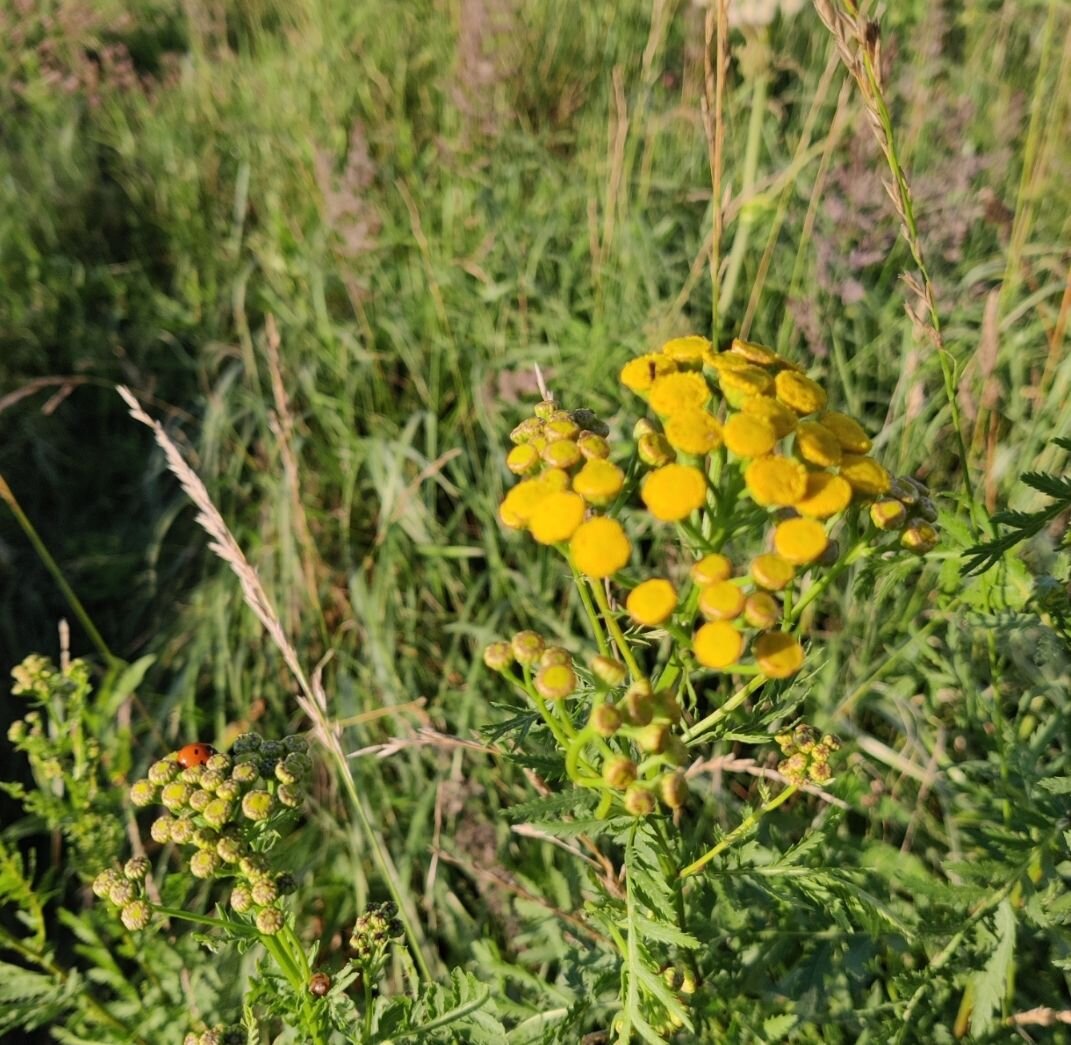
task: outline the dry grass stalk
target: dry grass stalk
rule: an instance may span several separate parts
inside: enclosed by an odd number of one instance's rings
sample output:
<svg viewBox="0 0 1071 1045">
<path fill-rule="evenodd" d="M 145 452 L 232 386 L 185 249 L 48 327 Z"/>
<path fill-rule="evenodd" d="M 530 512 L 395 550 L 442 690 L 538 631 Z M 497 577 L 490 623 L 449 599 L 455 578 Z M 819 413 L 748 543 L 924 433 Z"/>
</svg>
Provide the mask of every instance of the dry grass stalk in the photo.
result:
<svg viewBox="0 0 1071 1045">
<path fill-rule="evenodd" d="M 704 92 L 701 102 L 704 131 L 707 140 L 712 189 L 712 226 L 710 256 L 710 274 L 712 286 L 712 339 L 717 343 L 719 335 L 720 249 L 724 220 L 722 193 L 722 178 L 724 166 L 724 94 L 729 55 L 728 0 L 717 0 L 716 6 L 707 9 L 704 26 Z"/>
</svg>

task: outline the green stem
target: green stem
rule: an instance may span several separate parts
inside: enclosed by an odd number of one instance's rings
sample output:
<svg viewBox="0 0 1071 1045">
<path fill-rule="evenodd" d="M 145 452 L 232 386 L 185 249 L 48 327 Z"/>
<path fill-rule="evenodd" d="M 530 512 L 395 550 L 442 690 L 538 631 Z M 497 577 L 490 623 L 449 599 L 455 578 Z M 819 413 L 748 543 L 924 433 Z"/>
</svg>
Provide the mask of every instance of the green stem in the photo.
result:
<svg viewBox="0 0 1071 1045">
<path fill-rule="evenodd" d="M 117 667 L 123 662 L 112 653 L 90 618 L 88 613 L 66 580 L 62 572 L 33 525 L 22 509 L 12 490 L 2 476 L 0 476 L 0 498 L 5 501 L 42 562 L 52 577 L 93 644 L 109 667 Z"/>
<path fill-rule="evenodd" d="M 182 909 L 152 904 L 152 910 L 167 917 L 223 930 L 251 937 L 258 937 L 262 936 L 256 928 L 246 923 L 204 915 Z"/>
<path fill-rule="evenodd" d="M 864 537 L 860 537 L 850 550 L 821 578 L 817 581 L 802 595 L 789 612 L 785 613 L 785 625 L 792 626 L 797 624 L 804 610 L 824 592 L 837 577 L 857 561 L 870 554 L 870 548 Z"/>
<path fill-rule="evenodd" d="M 278 936 L 266 935 L 261 937 L 263 944 L 283 973 L 300 1002 L 303 1028 L 313 1045 L 326 1045 L 326 1039 L 321 1030 L 319 1018 L 312 1008 L 308 987 L 308 978 L 307 971 L 303 977 L 301 969 L 287 945 L 284 934 Z M 287 930 L 293 940 L 292 931 Z M 302 964 L 304 964 L 304 956 L 302 951 Z"/>
<path fill-rule="evenodd" d="M 608 642 L 589 592 L 585 579 L 576 568 L 571 557 L 567 553 L 566 557 L 569 565 L 586 614 L 589 620 L 600 655 L 609 656 L 610 652 Z"/>
<path fill-rule="evenodd" d="M 634 657 L 627 641 L 617 622 L 616 618 L 612 611 L 604 589 L 601 583 L 591 579 L 590 587 L 607 627 L 615 642 L 622 658 L 626 664 L 633 678 L 637 680 L 646 677 Z"/>
<path fill-rule="evenodd" d="M 694 743 L 724 718 L 744 703 L 749 696 L 763 685 L 767 680 L 765 675 L 756 675 L 723 704 L 709 715 L 693 725 L 683 735 L 684 741 L 689 744 Z"/>
<path fill-rule="evenodd" d="M 798 790 L 798 786 L 792 783 L 780 793 L 749 814 L 738 826 L 698 859 L 684 868 L 679 873 L 679 877 L 684 878 L 696 874 L 707 864 L 731 846 L 754 827 L 761 818 L 781 805 Z"/>
</svg>

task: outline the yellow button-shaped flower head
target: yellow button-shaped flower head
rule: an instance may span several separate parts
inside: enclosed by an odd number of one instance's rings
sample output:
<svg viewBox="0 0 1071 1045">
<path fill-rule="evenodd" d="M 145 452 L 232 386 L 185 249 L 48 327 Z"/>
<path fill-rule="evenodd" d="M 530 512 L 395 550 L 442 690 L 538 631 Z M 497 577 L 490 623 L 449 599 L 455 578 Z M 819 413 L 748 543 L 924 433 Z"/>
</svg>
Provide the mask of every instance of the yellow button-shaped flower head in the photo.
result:
<svg viewBox="0 0 1071 1045">
<path fill-rule="evenodd" d="M 676 368 L 675 361 L 664 355 L 652 353 L 634 358 L 621 369 L 619 377 L 622 383 L 631 390 L 637 393 L 644 393 L 648 391 L 655 380 L 660 376 L 674 372 Z"/>
<path fill-rule="evenodd" d="M 732 343 L 729 351 L 735 355 L 739 355 L 749 362 L 761 366 L 772 366 L 778 363 L 780 357 L 772 350 L 757 343 L 746 341 L 736 337 Z"/>
<path fill-rule="evenodd" d="M 822 524 L 813 519 L 798 518 L 782 521 L 776 527 L 774 533 L 774 546 L 778 554 L 794 565 L 807 565 L 822 555 L 828 545 L 828 537 Z"/>
<path fill-rule="evenodd" d="M 579 436 L 577 443 L 584 457 L 589 460 L 607 458 L 610 452 L 609 444 L 605 437 L 586 431 Z"/>
<path fill-rule="evenodd" d="M 537 674 L 534 683 L 537 692 L 546 700 L 559 700 L 569 696 L 576 690 L 576 677 L 570 665 L 559 663 L 543 666 Z"/>
<path fill-rule="evenodd" d="M 743 649 L 744 641 L 740 632 L 728 621 L 716 621 L 704 624 L 698 629 L 693 638 L 693 650 L 699 663 L 705 667 L 717 669 L 728 667 L 738 661 Z"/>
<path fill-rule="evenodd" d="M 743 413 L 736 413 L 729 417 L 723 427 L 723 439 L 726 446 L 735 456 L 745 458 L 755 458 L 764 456 L 772 450 L 777 440 L 774 428 L 766 420 Z"/>
<path fill-rule="evenodd" d="M 722 367 L 719 373 L 719 383 L 725 396 L 732 405 L 738 406 L 748 397 L 772 393 L 774 386 L 774 381 L 770 374 L 759 367 L 748 364 L 742 367 Z"/>
<path fill-rule="evenodd" d="M 753 396 L 744 400 L 741 407 L 743 413 L 762 419 L 772 426 L 778 439 L 784 438 L 796 429 L 798 422 L 798 415 L 791 409 L 773 397 L 767 396 Z"/>
<path fill-rule="evenodd" d="M 777 375 L 775 381 L 777 398 L 800 415 L 808 415 L 824 409 L 827 401 L 826 392 L 815 382 L 806 376 L 791 370 L 782 370 Z"/>
<path fill-rule="evenodd" d="M 652 515 L 663 521 L 680 521 L 704 504 L 706 493 L 706 481 L 702 472 L 693 467 L 673 463 L 647 474 L 641 489 L 641 498 Z"/>
<path fill-rule="evenodd" d="M 690 335 L 673 339 L 663 344 L 661 349 L 662 353 L 672 359 L 680 366 L 690 368 L 700 368 L 703 364 L 704 358 L 711 348 L 711 343 L 707 338 L 697 335 Z"/>
<path fill-rule="evenodd" d="M 749 464 L 745 472 L 745 483 L 752 498 L 757 504 L 767 507 L 786 507 L 795 505 L 804 496 L 807 485 L 807 470 L 801 462 L 779 456 L 757 458 Z"/>
<path fill-rule="evenodd" d="M 579 494 L 571 492 L 554 492 L 545 497 L 534 507 L 529 522 L 529 529 L 534 539 L 543 544 L 556 544 L 567 540 L 572 536 L 583 521 L 586 507 L 584 500 Z"/>
<path fill-rule="evenodd" d="M 570 477 L 568 472 L 561 468 L 546 468 L 538 477 L 538 481 L 544 485 L 549 492 L 562 492 L 568 490 L 570 486 Z"/>
<path fill-rule="evenodd" d="M 699 586 L 704 586 L 729 579 L 732 575 L 733 566 L 730 560 L 724 555 L 713 553 L 705 556 L 691 566 L 690 574 L 693 582 Z"/>
<path fill-rule="evenodd" d="M 841 512 L 849 505 L 852 495 L 852 488 L 846 479 L 824 472 L 808 473 L 805 493 L 803 498 L 795 503 L 794 507 L 802 515 L 817 518 L 828 518 Z"/>
<path fill-rule="evenodd" d="M 692 371 L 684 371 L 664 375 L 656 378 L 652 384 L 648 396 L 649 405 L 659 416 L 666 416 L 690 408 L 703 408 L 709 400 L 711 393 L 704 377 L 699 373 Z"/>
<path fill-rule="evenodd" d="M 513 447 L 507 455 L 506 464 L 510 471 L 518 475 L 523 475 L 533 472 L 540 466 L 540 453 L 535 447 L 529 444 L 521 444 Z"/>
<path fill-rule="evenodd" d="M 668 580 L 656 578 L 639 583 L 629 594 L 626 601 L 627 611 L 634 620 L 643 625 L 654 626 L 663 622 L 672 614 L 677 604 L 677 594 L 673 586 Z"/>
<path fill-rule="evenodd" d="M 546 422 L 544 428 L 544 433 L 548 440 L 565 439 L 576 440 L 580 433 L 580 428 L 572 418 L 568 416 L 554 418 Z"/>
<path fill-rule="evenodd" d="M 719 581 L 705 587 L 700 595 L 699 610 L 707 620 L 728 620 L 735 619 L 743 612 L 745 604 L 745 596 L 740 587 L 728 581 Z"/>
<path fill-rule="evenodd" d="M 780 614 L 780 606 L 774 598 L 766 592 L 755 592 L 748 596 L 745 604 L 744 613 L 745 619 L 750 626 L 762 629 L 772 628 L 778 621 Z"/>
<path fill-rule="evenodd" d="M 792 563 L 779 554 L 775 553 L 765 553 L 757 556 L 752 562 L 750 568 L 750 573 L 755 582 L 762 588 L 773 591 L 780 591 L 793 581 L 795 573 Z"/>
<path fill-rule="evenodd" d="M 834 433 L 845 452 L 856 454 L 868 454 L 872 447 L 872 443 L 865 431 L 856 419 L 848 415 L 834 411 L 830 411 L 823 414 L 820 420 L 824 426 Z"/>
<path fill-rule="evenodd" d="M 516 529 L 524 529 L 537 505 L 553 491 L 543 477 L 522 480 L 507 493 L 499 509 L 500 520 L 507 526 Z"/>
<path fill-rule="evenodd" d="M 806 462 L 821 467 L 834 467 L 840 464 L 842 453 L 840 444 L 835 434 L 819 422 L 809 421 L 801 421 L 796 431 L 795 448 L 798 455 Z"/>
<path fill-rule="evenodd" d="M 891 483 L 891 477 L 885 468 L 876 460 L 867 456 L 843 454 L 839 475 L 847 480 L 856 496 L 861 499 L 873 499 L 884 495 L 888 490 Z"/>
<path fill-rule="evenodd" d="M 704 455 L 722 444 L 722 430 L 720 422 L 705 410 L 692 408 L 669 415 L 665 423 L 665 437 L 672 447 L 679 452 L 699 456 Z"/>
<path fill-rule="evenodd" d="M 755 641 L 754 650 L 757 663 L 764 674 L 771 678 L 781 679 L 789 677 L 797 672 L 804 662 L 804 652 L 802 647 L 792 635 L 782 632 L 770 632 L 761 636 Z"/>
<path fill-rule="evenodd" d="M 570 469 L 582 460 L 583 456 L 576 442 L 566 439 L 558 439 L 547 443 L 542 452 L 543 460 L 552 467 L 564 469 Z"/>
<path fill-rule="evenodd" d="M 608 504 L 618 495 L 624 484 L 624 474 L 618 466 L 603 458 L 589 459 L 573 478 L 573 489 L 590 504 L 600 506 Z"/>
<path fill-rule="evenodd" d="M 596 579 L 608 577 L 626 565 L 630 558 L 631 546 L 627 536 L 617 521 L 604 516 L 599 516 L 582 523 L 574 533 L 570 542 L 570 551 L 573 563 L 580 573 Z"/>
</svg>

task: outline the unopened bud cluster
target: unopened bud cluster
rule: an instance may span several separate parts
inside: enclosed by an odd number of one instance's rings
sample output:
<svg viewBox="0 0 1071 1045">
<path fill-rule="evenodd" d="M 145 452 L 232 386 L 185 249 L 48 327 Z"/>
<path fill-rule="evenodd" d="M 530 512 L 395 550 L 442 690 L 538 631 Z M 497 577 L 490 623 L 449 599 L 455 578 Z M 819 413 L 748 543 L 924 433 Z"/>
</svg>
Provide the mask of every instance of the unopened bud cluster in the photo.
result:
<svg viewBox="0 0 1071 1045">
<path fill-rule="evenodd" d="M 132 857 L 122 868 L 108 868 L 98 874 L 92 884 L 94 894 L 118 910 L 123 925 L 130 931 L 139 931 L 148 925 L 152 911 L 144 896 L 144 882 L 149 870 L 149 861 L 144 857 Z"/>
<path fill-rule="evenodd" d="M 188 872 L 198 879 L 224 879 L 233 883 L 229 905 L 237 915 L 249 915 L 260 933 L 274 936 L 285 924 L 279 900 L 297 887 L 292 875 L 274 873 L 267 856 L 305 800 L 311 764 L 306 741 L 298 734 L 271 741 L 250 733 L 237 738 L 229 754 L 214 753 L 201 764 L 183 767 L 174 753 L 150 766 L 147 776 L 131 785 L 130 797 L 134 806 L 162 805 L 167 811 L 152 822 L 149 834 L 160 845 L 171 843 L 187 854 Z M 116 871 L 105 871 L 94 884 L 94 892 L 121 908 L 122 922 L 130 929 L 145 928 L 150 911 L 137 890 L 118 882 Z M 130 860 L 122 877 L 127 883 L 132 880 Z M 149 869 L 146 861 L 141 876 Z"/>
<path fill-rule="evenodd" d="M 373 964 L 379 960 L 390 941 L 402 935 L 404 927 L 397 915 L 397 909 L 393 901 L 372 905 L 357 919 L 349 941 L 350 946 L 355 953 L 357 961 L 365 965 Z"/>
<path fill-rule="evenodd" d="M 184 1036 L 183 1045 L 244 1045 L 247 1040 L 247 1031 L 240 1025 L 218 1025 L 198 1033 L 194 1031 L 189 1032 Z"/>
<path fill-rule="evenodd" d="M 779 735 L 775 738 L 784 756 L 777 769 L 790 783 L 799 786 L 809 782 L 819 785 L 826 785 L 832 780 L 833 772 L 829 765 L 830 758 L 840 747 L 839 739 L 829 734 L 821 734 L 813 727 L 801 724 L 791 732 Z"/>
<path fill-rule="evenodd" d="M 878 530 L 899 532 L 902 547 L 921 556 L 933 550 L 939 539 L 939 531 L 935 525 L 938 513 L 927 486 L 914 477 L 906 476 L 893 479 L 885 497 L 872 503 L 870 507 L 870 519 Z"/>
</svg>

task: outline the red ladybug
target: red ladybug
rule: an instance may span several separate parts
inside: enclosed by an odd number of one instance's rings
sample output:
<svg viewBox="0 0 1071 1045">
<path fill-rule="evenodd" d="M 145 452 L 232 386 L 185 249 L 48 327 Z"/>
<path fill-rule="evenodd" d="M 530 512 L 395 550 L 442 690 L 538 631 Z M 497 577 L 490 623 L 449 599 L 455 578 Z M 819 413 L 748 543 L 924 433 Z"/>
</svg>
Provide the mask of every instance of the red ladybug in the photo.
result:
<svg viewBox="0 0 1071 1045">
<path fill-rule="evenodd" d="M 215 748 L 210 745 L 202 743 L 191 743 L 180 749 L 175 756 L 177 762 L 184 768 L 201 765 L 207 762 L 211 757 L 217 753 Z"/>
</svg>

